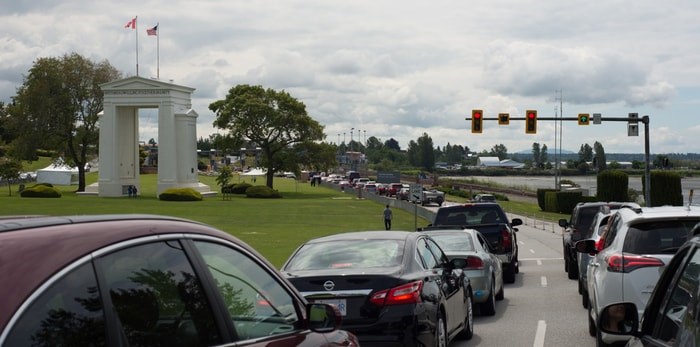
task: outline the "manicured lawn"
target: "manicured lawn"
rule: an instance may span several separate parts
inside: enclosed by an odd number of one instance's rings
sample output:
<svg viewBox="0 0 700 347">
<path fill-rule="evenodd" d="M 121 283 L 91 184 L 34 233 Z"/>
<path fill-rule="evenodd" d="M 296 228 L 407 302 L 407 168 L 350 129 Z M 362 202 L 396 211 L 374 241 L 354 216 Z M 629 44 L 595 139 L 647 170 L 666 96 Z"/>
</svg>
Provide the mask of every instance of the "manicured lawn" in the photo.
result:
<svg viewBox="0 0 700 347">
<path fill-rule="evenodd" d="M 76 186 L 57 186 L 64 193 L 60 199 L 21 198 L 17 192 L 18 186 L 12 186 L 11 197 L 7 186 L 0 187 L 0 215 L 40 214 L 45 215 L 75 215 L 111 213 L 144 213 L 174 216 L 206 223 L 238 237 L 253 246 L 274 264 L 279 267 L 300 244 L 311 238 L 348 231 L 383 230 L 383 206 L 372 201 L 355 199 L 341 192 L 284 178 L 276 178 L 273 187 L 282 193 L 283 199 L 251 199 L 235 195 L 229 200 L 224 201 L 221 196 L 207 197 L 201 202 L 171 202 L 158 200 L 156 196 L 157 175 L 141 175 L 141 196 L 135 199 L 124 198 L 102 198 L 95 196 L 79 196 L 74 193 Z M 413 214 L 395 208 L 393 230 L 413 230 L 414 222 Z M 200 181 L 216 190 L 217 186 L 213 177 L 200 176 Z M 89 185 L 98 179 L 97 173 L 89 173 L 86 178 Z M 258 177 L 255 184 L 264 185 L 264 177 Z M 418 220 L 419 225 L 428 224 L 426 220 Z M 232 182 L 238 182 L 239 178 L 235 175 Z M 250 183 L 250 178 L 244 180 Z"/>
</svg>

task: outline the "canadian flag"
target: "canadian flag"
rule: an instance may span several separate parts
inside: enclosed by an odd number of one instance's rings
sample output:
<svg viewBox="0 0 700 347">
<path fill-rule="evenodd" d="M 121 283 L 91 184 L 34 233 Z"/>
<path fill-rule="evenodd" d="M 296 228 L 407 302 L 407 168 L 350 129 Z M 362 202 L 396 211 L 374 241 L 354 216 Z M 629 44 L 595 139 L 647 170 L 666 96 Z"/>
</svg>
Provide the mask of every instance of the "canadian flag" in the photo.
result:
<svg viewBox="0 0 700 347">
<path fill-rule="evenodd" d="M 126 23 L 125 28 L 129 28 L 134 29 L 136 28 L 136 25 L 137 17 L 132 18 L 130 21 Z"/>
</svg>

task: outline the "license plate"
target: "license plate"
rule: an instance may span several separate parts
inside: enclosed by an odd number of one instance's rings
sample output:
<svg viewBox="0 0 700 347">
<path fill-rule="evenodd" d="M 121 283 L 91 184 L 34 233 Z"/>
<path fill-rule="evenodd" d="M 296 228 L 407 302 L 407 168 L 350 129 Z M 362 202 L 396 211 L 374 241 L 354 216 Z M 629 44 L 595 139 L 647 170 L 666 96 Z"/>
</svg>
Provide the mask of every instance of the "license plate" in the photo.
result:
<svg viewBox="0 0 700 347">
<path fill-rule="evenodd" d="M 321 299 L 319 300 L 314 300 L 314 302 L 328 304 L 336 306 L 339 310 L 341 314 L 341 316 L 346 316 L 347 312 L 347 308 L 346 301 L 345 299 Z"/>
</svg>

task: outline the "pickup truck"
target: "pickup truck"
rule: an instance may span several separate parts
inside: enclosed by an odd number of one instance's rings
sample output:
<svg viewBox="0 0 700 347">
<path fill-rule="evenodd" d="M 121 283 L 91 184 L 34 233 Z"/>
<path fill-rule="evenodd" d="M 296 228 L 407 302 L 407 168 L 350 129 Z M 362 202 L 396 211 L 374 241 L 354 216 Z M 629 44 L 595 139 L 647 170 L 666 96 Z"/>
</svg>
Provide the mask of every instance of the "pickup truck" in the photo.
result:
<svg viewBox="0 0 700 347">
<path fill-rule="evenodd" d="M 439 206 L 443 206 L 442 205 L 445 199 L 445 193 L 441 191 L 435 189 L 431 189 L 423 188 L 422 195 L 420 202 L 422 206 L 424 206 L 429 203 L 435 203 Z"/>
<path fill-rule="evenodd" d="M 514 218 L 510 221 L 500 205 L 496 203 L 468 203 L 457 205 L 447 206 L 439 208 L 432 223 L 419 230 L 443 230 L 466 229 L 474 229 L 482 233 L 489 242 L 496 256 L 501 260 L 503 267 L 503 279 L 505 283 L 515 283 L 515 275 L 519 272 L 518 247 L 515 226 L 522 225 L 522 219 Z"/>
</svg>

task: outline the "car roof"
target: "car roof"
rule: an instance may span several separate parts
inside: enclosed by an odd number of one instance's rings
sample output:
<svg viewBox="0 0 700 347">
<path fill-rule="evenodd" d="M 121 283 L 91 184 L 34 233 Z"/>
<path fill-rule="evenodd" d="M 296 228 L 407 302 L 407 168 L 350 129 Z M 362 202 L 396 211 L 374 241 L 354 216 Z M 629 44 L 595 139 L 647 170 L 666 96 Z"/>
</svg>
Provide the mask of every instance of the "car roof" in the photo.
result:
<svg viewBox="0 0 700 347">
<path fill-rule="evenodd" d="M 11 312 L 5 304 L 21 302 L 42 283 L 68 265 L 103 248 L 136 238 L 172 234 L 198 234 L 226 239 L 237 244 L 251 253 L 260 256 L 257 252 L 233 236 L 201 223 L 170 217 L 151 215 L 93 215 L 89 216 L 68 216 L 64 217 L 48 216 L 37 217 L 29 216 L 24 217 L 20 216 L 6 217 L 0 219 L 0 276 L 13 281 L 11 286 L 0 286 L 0 295 L 3 299 L 0 305 L 0 311 Z M 5 324 L 0 317 L 0 327 Z"/>
<path fill-rule="evenodd" d="M 388 231 L 381 230 L 377 231 L 370 231 L 348 232 L 341 233 L 317 238 L 307 241 L 307 243 L 312 243 L 347 240 L 368 239 L 380 239 L 403 240 L 410 238 L 418 233 L 407 231 Z"/>
</svg>

